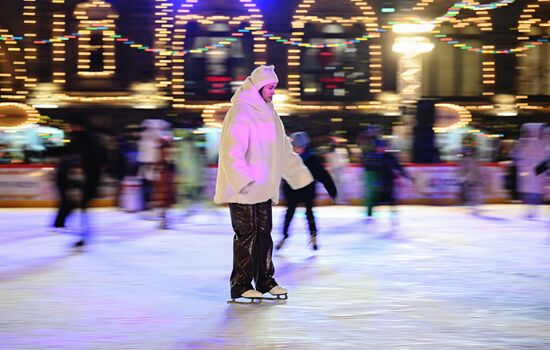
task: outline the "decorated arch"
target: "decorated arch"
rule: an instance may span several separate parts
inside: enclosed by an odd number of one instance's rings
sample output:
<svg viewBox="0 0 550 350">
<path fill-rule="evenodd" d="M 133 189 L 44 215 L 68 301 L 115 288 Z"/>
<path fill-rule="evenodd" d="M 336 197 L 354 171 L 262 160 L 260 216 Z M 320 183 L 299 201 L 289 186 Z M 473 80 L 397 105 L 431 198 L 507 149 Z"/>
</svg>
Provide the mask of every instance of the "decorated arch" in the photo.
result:
<svg viewBox="0 0 550 350">
<path fill-rule="evenodd" d="M 246 35 L 252 35 L 252 49 L 254 57 L 253 65 L 265 64 L 266 40 L 262 35 L 264 23 L 262 15 L 253 0 L 188 0 L 176 2 L 161 0 L 156 0 L 157 18 L 157 24 L 161 27 L 156 29 L 156 42 L 159 50 L 157 54 L 156 65 L 159 71 L 157 78 L 157 87 L 172 99 L 172 107 L 177 108 L 184 108 L 186 104 L 186 60 L 185 53 L 188 49 L 193 54 L 205 54 L 211 49 L 218 48 L 216 44 L 208 42 L 200 48 L 186 47 L 187 34 L 189 25 L 193 23 L 203 27 L 218 28 L 224 27 L 226 32 L 237 33 L 235 41 Z M 230 11 L 224 11 L 221 9 L 230 7 Z M 235 15 L 226 15 L 231 12 Z"/>
<path fill-rule="evenodd" d="M 90 0 L 77 5 L 74 11 L 74 15 L 78 22 L 78 57 L 77 72 L 80 77 L 95 78 L 109 78 L 113 76 L 116 70 L 115 40 L 112 36 L 116 33 L 116 22 L 118 15 L 113 9 L 111 4 L 102 0 Z"/>
<path fill-rule="evenodd" d="M 288 75 L 289 95 L 294 99 L 303 99 L 303 93 L 316 88 L 303 86 L 302 76 L 300 71 L 301 63 L 308 49 L 319 50 L 318 54 L 321 60 L 334 54 L 332 50 L 336 47 L 354 49 L 359 42 L 368 40 L 368 34 L 353 39 L 353 41 L 338 39 L 332 40 L 335 42 L 322 45 L 315 43 L 305 43 L 306 25 L 313 23 L 322 25 L 328 36 L 335 36 L 336 32 L 345 33 L 345 29 L 358 24 L 364 29 L 364 33 L 376 33 L 379 28 L 378 19 L 374 11 L 366 1 L 358 0 L 348 0 L 345 5 L 328 0 L 303 0 L 296 9 L 292 19 L 292 36 L 290 40 L 300 44 L 288 48 Z M 368 76 L 361 77 L 355 81 L 368 81 L 368 92 L 373 94 L 382 92 L 382 71 L 381 44 L 374 39 L 368 45 Z M 315 15 L 317 8 L 326 14 L 330 8 L 334 8 L 335 15 L 322 17 Z M 342 77 L 334 77 L 334 82 L 345 82 L 347 78 L 342 81 Z M 342 94 L 346 93 L 345 89 L 339 89 Z M 348 17 L 348 13 L 356 14 Z"/>
</svg>

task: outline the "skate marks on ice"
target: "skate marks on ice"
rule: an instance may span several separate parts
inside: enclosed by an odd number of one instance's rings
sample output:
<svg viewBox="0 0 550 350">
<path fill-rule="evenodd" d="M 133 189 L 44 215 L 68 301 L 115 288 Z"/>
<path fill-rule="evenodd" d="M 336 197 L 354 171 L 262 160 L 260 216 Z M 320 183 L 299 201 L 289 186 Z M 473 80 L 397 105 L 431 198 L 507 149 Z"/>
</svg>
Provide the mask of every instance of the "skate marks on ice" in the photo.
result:
<svg viewBox="0 0 550 350">
<path fill-rule="evenodd" d="M 26 257 L 18 259 L 14 259 L 12 258 L 8 260 L 0 259 L 0 282 L 6 282 L 11 280 L 27 278 L 33 275 L 39 275 L 51 271 L 55 271 L 65 260 L 78 253 L 69 251 L 65 254 L 59 255 L 49 255 L 38 258 L 34 257 L 32 258 Z"/>
<path fill-rule="evenodd" d="M 544 222 L 514 221 L 498 222 L 471 217 L 460 208 L 404 207 L 400 208 L 400 231 L 408 238 L 405 242 L 376 238 L 388 229 L 386 221 L 369 231 L 361 223 L 361 211 L 350 208 L 316 208 L 321 249 L 317 253 L 305 247 L 307 233 L 294 230 L 288 246 L 274 256 L 277 281 L 292 293 L 287 302 L 266 302 L 250 305 L 226 303 L 229 296 L 228 276 L 231 270 L 231 228 L 224 222 L 215 227 L 209 221 L 201 231 L 199 218 L 192 228 L 163 232 L 154 229 L 154 223 L 139 221 L 131 228 L 143 230 L 126 240 L 111 241 L 109 237 L 129 233 L 129 227 L 120 227 L 127 217 L 105 211 L 98 220 L 97 239 L 86 254 L 62 258 L 75 237 L 46 234 L 37 240 L 17 240 L 11 231 L 2 234 L 9 237 L 9 247 L 3 246 L 0 258 L 7 270 L 22 267 L 23 277 L 0 282 L 1 343 L 7 349 L 42 349 L 47 346 L 62 349 L 313 349 L 440 349 L 550 349 L 550 297 L 548 293 L 548 232 Z M 517 217 L 519 207 L 496 207 L 491 209 L 495 216 Z M 49 268 L 25 274 L 25 267 L 37 265 L 43 261 Z M 41 228 L 23 223 L 25 234 L 39 234 Z"/>
<path fill-rule="evenodd" d="M 276 320 L 269 320 L 269 316 L 274 312 L 283 314 L 287 312 L 283 302 L 274 302 L 246 303 L 228 303 L 226 309 L 220 309 L 214 316 L 213 326 L 209 328 L 206 332 L 198 332 L 199 334 L 181 338 L 172 349 L 269 349 L 280 348 L 282 344 L 287 344 L 281 348 L 291 348 L 292 339 L 281 342 L 277 340 L 283 334 L 277 334 L 273 333 L 273 322 Z"/>
</svg>

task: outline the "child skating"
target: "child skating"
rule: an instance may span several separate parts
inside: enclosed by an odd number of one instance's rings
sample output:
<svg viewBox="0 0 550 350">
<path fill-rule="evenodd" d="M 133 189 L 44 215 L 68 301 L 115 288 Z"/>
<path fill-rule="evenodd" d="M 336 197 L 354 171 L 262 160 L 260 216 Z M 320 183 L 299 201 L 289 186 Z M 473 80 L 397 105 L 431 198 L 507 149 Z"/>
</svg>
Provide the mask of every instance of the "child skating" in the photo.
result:
<svg viewBox="0 0 550 350">
<path fill-rule="evenodd" d="M 334 201 L 337 195 L 337 190 L 333 180 L 329 173 L 323 167 L 319 158 L 312 153 L 309 146 L 310 142 L 309 136 L 304 132 L 292 133 L 290 137 L 294 152 L 300 155 L 304 163 L 314 177 L 315 181 L 302 189 L 294 190 L 283 180 L 283 190 L 287 204 L 287 208 L 283 230 L 283 236 L 276 246 L 277 250 L 282 248 L 289 236 L 289 228 L 297 206 L 300 203 L 304 203 L 306 210 L 306 214 L 310 237 L 310 242 L 314 250 L 318 250 L 317 235 L 317 229 L 313 209 L 316 196 L 316 181 L 321 182 Z"/>
</svg>

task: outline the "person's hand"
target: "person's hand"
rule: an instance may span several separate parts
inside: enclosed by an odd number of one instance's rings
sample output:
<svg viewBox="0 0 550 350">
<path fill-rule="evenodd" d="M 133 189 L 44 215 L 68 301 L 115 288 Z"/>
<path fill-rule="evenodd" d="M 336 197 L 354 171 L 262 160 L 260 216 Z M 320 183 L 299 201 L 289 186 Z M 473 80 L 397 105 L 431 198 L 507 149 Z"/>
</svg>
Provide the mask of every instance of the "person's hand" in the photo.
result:
<svg viewBox="0 0 550 350">
<path fill-rule="evenodd" d="M 256 182 L 252 181 L 246 185 L 246 186 L 242 188 L 244 189 L 241 189 L 240 194 L 245 194 L 245 195 L 249 193 L 252 187 L 255 183 Z"/>
</svg>

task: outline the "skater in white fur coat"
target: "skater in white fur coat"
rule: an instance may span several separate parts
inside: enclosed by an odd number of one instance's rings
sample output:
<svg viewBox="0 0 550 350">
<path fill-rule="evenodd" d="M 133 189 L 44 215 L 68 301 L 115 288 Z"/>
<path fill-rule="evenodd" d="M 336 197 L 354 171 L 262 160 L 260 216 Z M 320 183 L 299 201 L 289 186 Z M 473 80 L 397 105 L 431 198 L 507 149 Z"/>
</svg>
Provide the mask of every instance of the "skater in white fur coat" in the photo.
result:
<svg viewBox="0 0 550 350">
<path fill-rule="evenodd" d="M 271 102 L 278 80 L 273 66 L 262 66 L 255 69 L 231 99 L 232 106 L 226 114 L 221 135 L 216 191 L 214 201 L 218 204 L 229 203 L 232 225 L 235 232 L 234 241 L 233 270 L 231 276 L 231 297 L 261 298 L 263 293 L 270 292 L 273 296 L 286 295 L 286 289 L 278 286 L 273 277 L 274 269 L 271 258 L 273 245 L 271 236 L 272 220 L 272 204 L 278 204 L 281 178 L 285 179 L 293 189 L 303 188 L 314 180 L 298 155 L 294 153 L 289 140 L 285 133 L 284 127 Z M 251 285 L 253 279 L 255 283 L 255 290 Z"/>
</svg>

